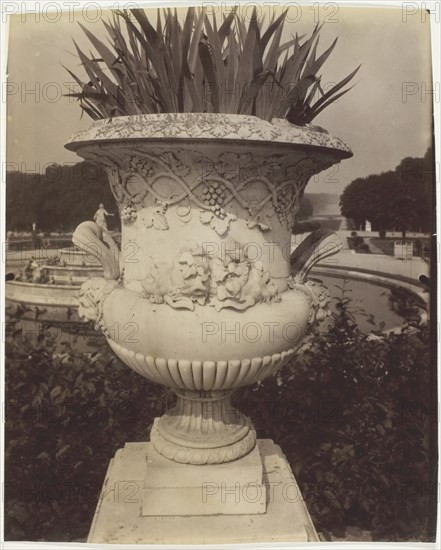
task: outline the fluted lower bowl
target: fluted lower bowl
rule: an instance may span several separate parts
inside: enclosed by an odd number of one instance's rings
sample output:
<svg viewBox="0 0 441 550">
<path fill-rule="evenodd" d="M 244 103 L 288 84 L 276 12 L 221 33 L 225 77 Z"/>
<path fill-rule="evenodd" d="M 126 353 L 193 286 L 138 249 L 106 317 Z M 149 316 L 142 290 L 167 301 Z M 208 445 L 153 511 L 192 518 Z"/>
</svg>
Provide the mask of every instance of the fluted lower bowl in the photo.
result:
<svg viewBox="0 0 441 550">
<path fill-rule="evenodd" d="M 279 302 L 257 304 L 252 308 L 240 312 L 227 309 L 217 311 L 209 307 L 196 305 L 194 311 L 182 310 L 173 310 L 164 304 L 153 304 L 132 291 L 122 288 L 115 288 L 104 301 L 103 316 L 106 335 L 110 346 L 120 359 L 135 371 L 152 381 L 180 390 L 201 390 L 206 391 L 229 390 L 258 381 L 270 375 L 283 365 L 295 352 L 302 340 L 310 312 L 310 304 L 306 295 L 294 289 L 281 294 Z"/>
</svg>

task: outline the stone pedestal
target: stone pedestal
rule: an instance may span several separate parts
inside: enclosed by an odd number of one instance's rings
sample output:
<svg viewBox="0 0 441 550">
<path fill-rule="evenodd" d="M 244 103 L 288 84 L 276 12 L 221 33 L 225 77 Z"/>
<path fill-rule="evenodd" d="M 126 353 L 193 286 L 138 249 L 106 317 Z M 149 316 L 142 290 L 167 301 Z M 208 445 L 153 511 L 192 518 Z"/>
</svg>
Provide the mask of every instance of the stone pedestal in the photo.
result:
<svg viewBox="0 0 441 550">
<path fill-rule="evenodd" d="M 147 463 L 141 514 L 145 516 L 201 516 L 222 514 L 226 515 L 247 514 L 260 514 L 266 512 L 266 486 L 263 482 L 263 466 L 259 450 L 257 446 L 245 456 L 233 462 L 205 466 L 179 463 L 162 456 L 151 443 L 148 450 Z M 157 418 L 152 434 L 158 422 Z"/>
<path fill-rule="evenodd" d="M 111 460 L 88 539 L 88 543 L 143 544 L 187 544 L 319 541 L 290 467 L 280 448 L 270 440 L 258 440 L 257 445 L 247 456 L 229 463 L 212 465 L 186 465 L 177 463 L 160 455 L 150 443 L 127 443 Z"/>
</svg>

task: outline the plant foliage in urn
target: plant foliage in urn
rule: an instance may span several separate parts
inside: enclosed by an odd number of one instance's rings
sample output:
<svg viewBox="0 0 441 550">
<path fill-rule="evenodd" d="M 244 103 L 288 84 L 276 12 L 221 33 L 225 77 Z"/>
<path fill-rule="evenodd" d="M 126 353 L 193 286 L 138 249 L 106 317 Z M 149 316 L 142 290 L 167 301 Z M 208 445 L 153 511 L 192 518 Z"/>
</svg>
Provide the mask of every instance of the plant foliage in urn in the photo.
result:
<svg viewBox="0 0 441 550">
<path fill-rule="evenodd" d="M 75 44 L 80 59 L 89 80 L 87 84 L 69 70 L 70 74 L 81 87 L 81 92 L 68 95 L 79 98 L 82 109 L 94 120 L 118 116 L 163 113 L 221 113 L 254 115 L 268 121 L 274 118 L 285 118 L 295 125 L 304 125 L 311 122 L 320 112 L 347 92 L 351 88 L 345 88 L 357 72 L 358 68 L 325 92 L 321 85 L 320 70 L 334 49 L 337 39 L 322 53 L 317 55 L 320 25 L 316 25 L 310 37 L 303 41 L 297 34 L 285 43 L 281 41 L 287 11 L 272 19 L 266 28 L 254 9 L 248 25 L 245 18 L 232 10 L 219 27 L 214 14 L 211 21 L 203 7 L 198 10 L 192 7 L 187 10 L 183 26 L 179 21 L 177 11 L 158 9 L 155 26 L 150 21 L 144 10 L 136 9 L 113 12 L 113 21 L 105 24 L 110 39 L 111 49 L 90 31 L 82 27 L 100 57 L 88 56 Z"/>
</svg>

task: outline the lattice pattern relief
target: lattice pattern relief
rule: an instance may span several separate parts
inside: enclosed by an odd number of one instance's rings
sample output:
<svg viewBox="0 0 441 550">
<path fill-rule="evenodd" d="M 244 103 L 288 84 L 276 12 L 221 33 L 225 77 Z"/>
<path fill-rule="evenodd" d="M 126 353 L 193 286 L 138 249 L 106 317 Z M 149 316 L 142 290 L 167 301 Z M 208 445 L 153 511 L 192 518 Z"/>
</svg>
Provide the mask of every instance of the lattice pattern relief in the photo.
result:
<svg viewBox="0 0 441 550">
<path fill-rule="evenodd" d="M 161 230 L 167 230 L 167 209 L 176 208 L 183 222 L 189 221 L 197 213 L 202 224 L 207 224 L 221 236 L 226 234 L 231 223 L 239 217 L 246 219 L 248 227 L 265 231 L 273 229 L 276 221 L 290 231 L 305 187 L 310 177 L 331 165 L 310 156 L 291 161 L 288 153 L 270 155 L 226 152 L 210 156 L 194 149 L 150 150 L 145 147 L 118 147 L 117 153 L 103 148 L 96 157 L 108 166 L 111 188 L 121 208 L 122 223 L 133 223 L 138 217 L 139 210 L 149 207 L 149 214 L 143 213 L 143 221 L 146 227 Z"/>
</svg>

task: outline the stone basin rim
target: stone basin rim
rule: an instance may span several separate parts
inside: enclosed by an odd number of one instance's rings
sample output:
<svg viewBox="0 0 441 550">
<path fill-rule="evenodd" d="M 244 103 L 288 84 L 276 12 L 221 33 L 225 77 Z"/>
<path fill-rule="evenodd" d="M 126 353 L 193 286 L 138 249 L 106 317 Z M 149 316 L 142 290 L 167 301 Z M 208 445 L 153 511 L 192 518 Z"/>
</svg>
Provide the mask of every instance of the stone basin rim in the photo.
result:
<svg viewBox="0 0 441 550">
<path fill-rule="evenodd" d="M 99 145 L 105 143 L 150 141 L 159 143 L 164 142 L 190 143 L 201 142 L 249 144 L 307 148 L 318 151 L 331 152 L 342 160 L 353 156 L 352 150 L 340 139 L 331 135 L 323 128 L 310 124 L 299 126 L 290 123 L 284 119 L 274 119 L 270 122 L 251 115 L 245 115 L 214 113 L 165 113 L 159 114 L 134 115 L 95 120 L 88 129 L 77 132 L 71 136 L 65 146 L 67 150 L 76 151 L 89 145 Z"/>
</svg>

